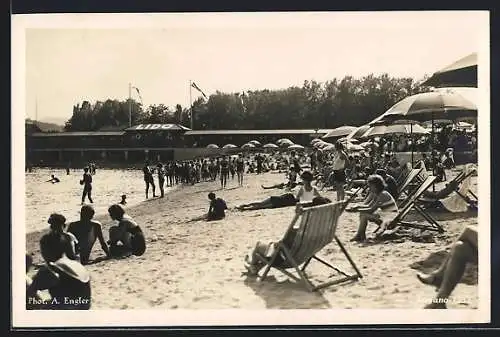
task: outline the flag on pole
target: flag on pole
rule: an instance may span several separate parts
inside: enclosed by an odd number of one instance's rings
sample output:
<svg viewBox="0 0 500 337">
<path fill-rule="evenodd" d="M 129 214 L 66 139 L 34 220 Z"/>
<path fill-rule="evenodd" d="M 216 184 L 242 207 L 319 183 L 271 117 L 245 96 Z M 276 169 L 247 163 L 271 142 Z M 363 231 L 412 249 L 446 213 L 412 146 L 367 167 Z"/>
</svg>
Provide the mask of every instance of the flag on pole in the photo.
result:
<svg viewBox="0 0 500 337">
<path fill-rule="evenodd" d="M 197 86 L 195 82 L 192 82 L 191 86 L 197 90 L 206 98 L 207 98 L 207 97 L 203 91 Z"/>
<path fill-rule="evenodd" d="M 136 91 L 141 102 L 142 105 L 143 101 L 143 100 L 139 90 L 137 87 L 133 87 Z"/>
</svg>

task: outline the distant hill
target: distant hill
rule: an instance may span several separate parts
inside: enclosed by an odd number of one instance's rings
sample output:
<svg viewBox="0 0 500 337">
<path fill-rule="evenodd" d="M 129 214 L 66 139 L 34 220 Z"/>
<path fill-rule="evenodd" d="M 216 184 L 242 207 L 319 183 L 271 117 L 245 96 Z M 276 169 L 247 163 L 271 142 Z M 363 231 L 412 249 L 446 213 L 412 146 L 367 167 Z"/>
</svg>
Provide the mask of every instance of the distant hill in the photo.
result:
<svg viewBox="0 0 500 337">
<path fill-rule="evenodd" d="M 63 132 L 64 130 L 64 126 L 53 123 L 50 123 L 42 121 L 34 121 L 30 119 L 25 119 L 26 124 L 30 124 L 35 126 L 43 132 Z"/>
<path fill-rule="evenodd" d="M 40 122 L 59 125 L 61 126 L 64 126 L 66 122 L 69 118 L 63 118 L 51 117 L 47 117 L 42 119 L 41 118 Z"/>
</svg>

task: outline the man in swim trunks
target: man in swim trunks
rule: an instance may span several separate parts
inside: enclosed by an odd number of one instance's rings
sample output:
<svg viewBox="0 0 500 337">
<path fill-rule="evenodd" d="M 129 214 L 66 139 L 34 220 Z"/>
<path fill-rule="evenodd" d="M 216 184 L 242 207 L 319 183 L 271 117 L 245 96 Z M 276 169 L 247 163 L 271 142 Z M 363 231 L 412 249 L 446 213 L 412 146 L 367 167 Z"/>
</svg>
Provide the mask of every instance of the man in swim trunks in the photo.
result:
<svg viewBox="0 0 500 337">
<path fill-rule="evenodd" d="M 238 157 L 236 161 L 236 170 L 238 178 L 238 182 L 239 186 L 242 186 L 243 184 L 243 178 L 245 165 L 243 157 L 241 153 L 237 155 L 239 156 Z"/>
<path fill-rule="evenodd" d="M 156 197 L 155 192 L 155 187 L 152 169 L 147 165 L 150 164 L 146 161 L 144 166 L 142 170 L 143 170 L 145 185 L 146 183 L 146 189 L 145 191 L 146 195 L 146 199 L 148 199 L 149 186 L 151 185 L 152 187 L 153 193 L 153 197 Z"/>
<path fill-rule="evenodd" d="M 91 203 L 93 203 L 92 196 L 91 197 L 92 187 L 92 177 L 90 173 L 89 172 L 89 168 L 85 166 L 82 180 L 80 180 L 80 184 L 84 186 L 82 194 L 82 206 L 84 203 L 86 195 Z"/>
<path fill-rule="evenodd" d="M 91 252 L 95 242 L 98 239 L 102 249 L 105 253 L 107 257 L 111 257 L 109 249 L 104 239 L 102 232 L 102 226 L 98 221 L 92 220 L 95 212 L 91 205 L 85 205 L 81 207 L 80 216 L 80 220 L 69 224 L 67 231 L 71 233 L 78 239 L 77 250 L 80 254 L 80 261 L 83 265 L 88 264 Z"/>
<path fill-rule="evenodd" d="M 226 156 L 223 156 L 223 157 L 220 163 L 220 171 L 221 187 L 223 190 L 226 186 L 228 177 L 229 177 L 229 161 L 228 161 Z"/>
</svg>

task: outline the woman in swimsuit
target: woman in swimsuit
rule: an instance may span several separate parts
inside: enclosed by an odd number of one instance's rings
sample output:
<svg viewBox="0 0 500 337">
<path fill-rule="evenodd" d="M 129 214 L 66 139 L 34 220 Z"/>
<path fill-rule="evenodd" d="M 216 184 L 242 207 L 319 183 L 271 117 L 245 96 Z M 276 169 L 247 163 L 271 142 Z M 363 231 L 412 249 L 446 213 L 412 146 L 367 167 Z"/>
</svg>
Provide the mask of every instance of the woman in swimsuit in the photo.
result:
<svg viewBox="0 0 500 337">
<path fill-rule="evenodd" d="M 349 211 L 360 211 L 360 223 L 355 237 L 350 240 L 355 241 L 361 242 L 366 240 L 366 229 L 369 221 L 374 222 L 380 227 L 385 220 L 385 218 L 396 214 L 398 210 L 396 202 L 391 194 L 386 189 L 386 185 L 384 179 L 378 175 L 373 175 L 368 177 L 367 181 L 369 188 L 369 197 L 361 204 L 351 207 Z"/>
</svg>

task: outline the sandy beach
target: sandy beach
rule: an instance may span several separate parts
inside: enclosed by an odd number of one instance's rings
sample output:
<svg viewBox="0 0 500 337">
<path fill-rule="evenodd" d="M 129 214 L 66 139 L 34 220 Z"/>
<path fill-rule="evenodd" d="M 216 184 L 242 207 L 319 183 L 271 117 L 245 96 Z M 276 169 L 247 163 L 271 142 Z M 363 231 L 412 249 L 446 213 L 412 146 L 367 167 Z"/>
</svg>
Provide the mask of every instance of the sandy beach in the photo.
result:
<svg viewBox="0 0 500 337">
<path fill-rule="evenodd" d="M 337 233 L 363 274 L 363 279 L 357 282 L 333 286 L 311 294 L 302 285 L 293 283 L 277 270 L 272 270 L 268 279 L 261 283 L 242 275 L 244 257 L 254 246 L 256 241 L 276 241 L 282 237 L 294 214 L 294 208 L 286 208 L 241 212 L 233 209 L 237 205 L 284 193 L 283 190 L 264 190 L 259 186 L 284 182 L 284 175 L 275 173 L 245 175 L 244 188 L 237 187 L 237 180 L 230 180 L 227 189 L 221 191 L 219 182 L 206 182 L 190 186 L 182 186 L 169 192 L 164 199 L 143 200 L 143 188 L 138 171 L 133 171 L 127 176 L 117 176 L 101 186 L 120 184 L 134 202 L 126 210 L 142 226 L 148 241 L 147 251 L 143 256 L 117 260 L 105 260 L 88 266 L 92 279 L 93 309 L 220 309 L 231 308 L 254 309 L 391 308 L 422 308 L 435 295 L 435 288 L 419 283 L 415 275 L 417 270 L 428 271 L 438 267 L 445 253 L 466 225 L 477 224 L 477 214 L 472 212 L 456 214 L 446 213 L 432 213 L 445 229 L 445 234 L 433 234 L 434 242 L 426 243 L 403 239 L 397 241 L 372 244 L 350 243 L 349 239 L 354 235 L 358 224 L 358 214 L 344 212 L 340 218 Z M 65 196 L 55 209 L 53 201 L 40 199 L 38 208 L 28 203 L 29 198 L 36 198 L 27 183 L 27 215 L 38 217 L 31 223 L 27 221 L 27 252 L 34 253 L 35 263 L 42 263 L 39 251 L 38 242 L 42 234 L 35 223 L 46 225 L 46 219 L 52 211 L 59 211 L 71 221 L 78 213 L 79 184 L 75 184 L 75 195 Z M 470 266 L 463 279 L 454 292 L 448 307 L 473 309 L 478 307 L 477 266 Z M 212 191 L 226 200 L 230 210 L 224 220 L 216 222 L 186 222 L 204 213 L 208 208 L 207 194 Z M 118 201 L 119 195 L 108 195 L 104 199 L 96 190 L 95 199 L 100 200 L 96 218 L 103 223 L 105 239 L 111 222 L 104 209 L 111 204 Z M 330 244 L 317 255 L 349 271 L 348 264 L 336 245 Z M 321 265 L 312 263 L 309 270 L 312 280 L 325 280 L 333 273 Z M 97 242 L 91 258 L 105 255 Z M 335 200 L 335 192 L 327 191 L 324 195 Z M 127 178 L 137 180 L 133 187 L 125 182 Z M 71 172 L 71 179 L 77 179 L 81 174 Z M 473 191 L 477 191 L 476 177 L 473 177 Z M 63 186 L 49 186 L 53 190 Z M 458 166 L 453 175 L 462 168 Z M 61 172 L 57 175 L 65 178 Z"/>
</svg>

